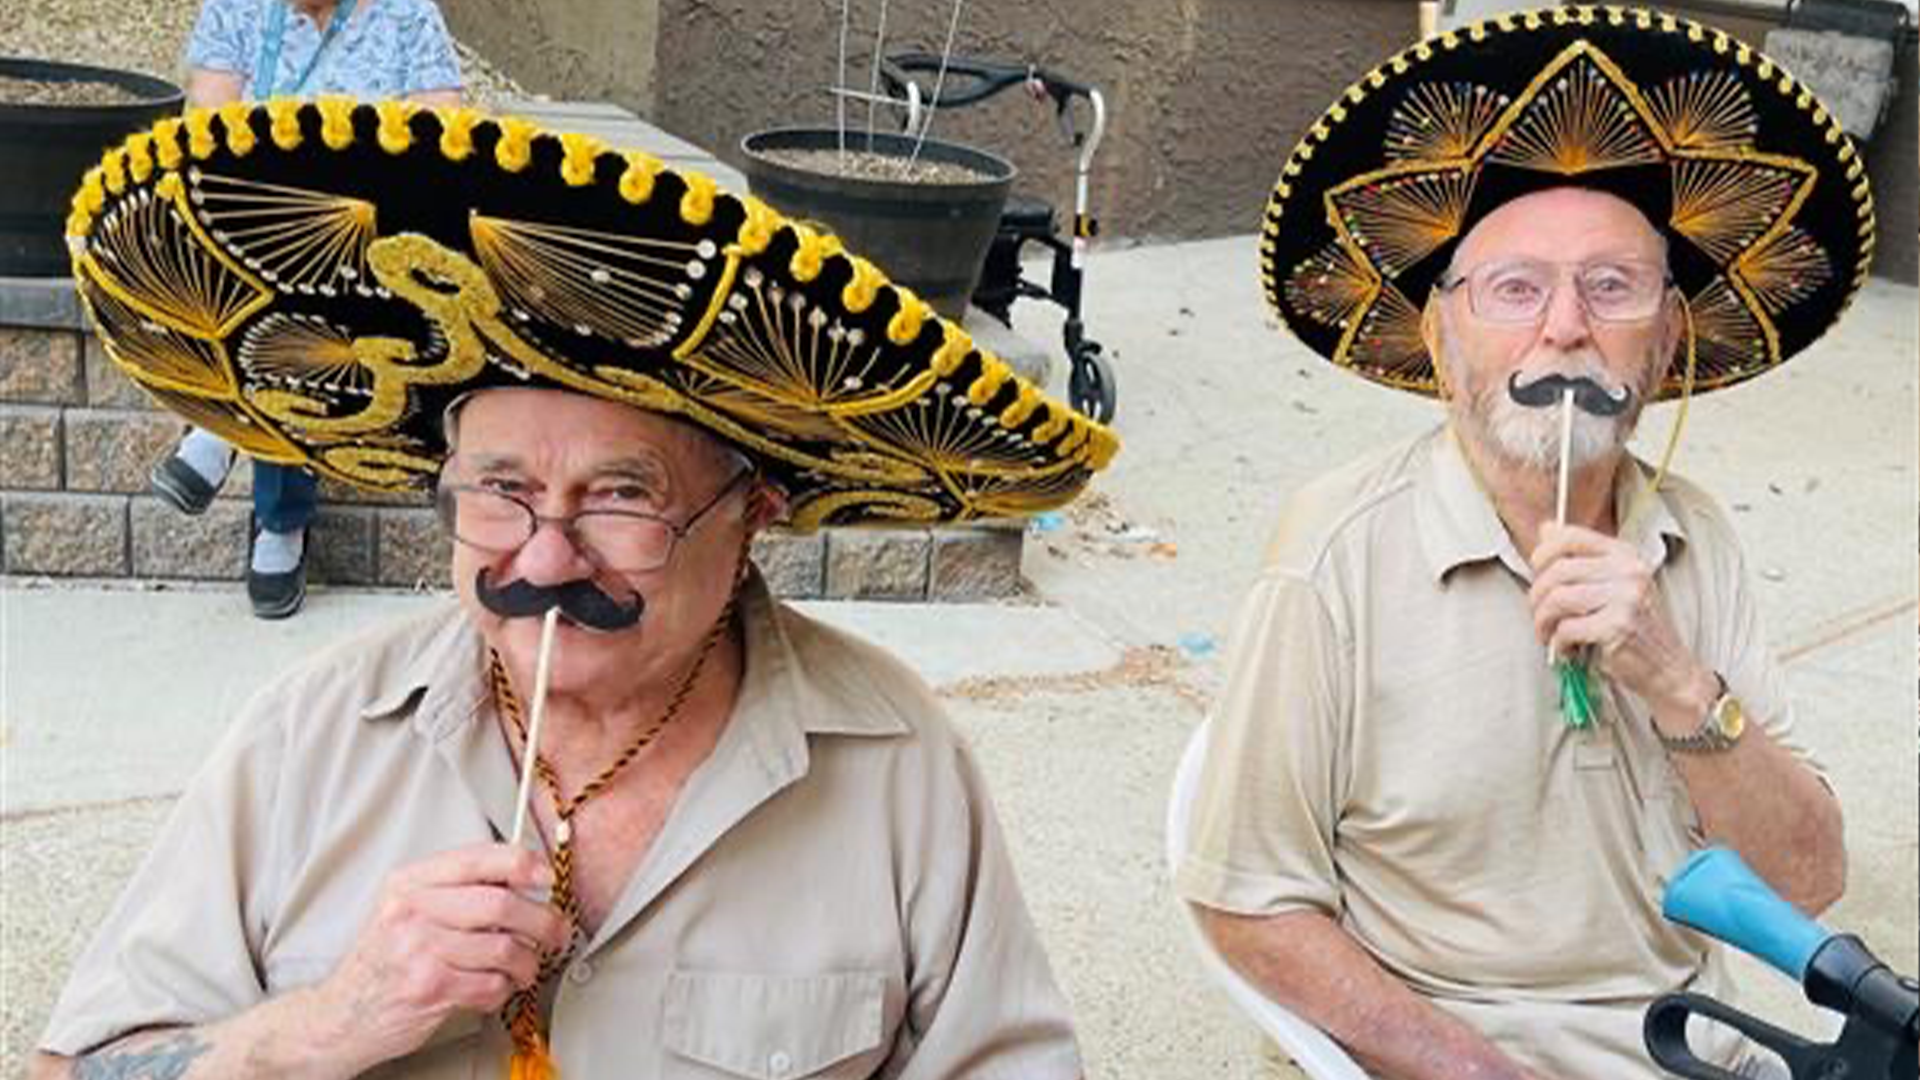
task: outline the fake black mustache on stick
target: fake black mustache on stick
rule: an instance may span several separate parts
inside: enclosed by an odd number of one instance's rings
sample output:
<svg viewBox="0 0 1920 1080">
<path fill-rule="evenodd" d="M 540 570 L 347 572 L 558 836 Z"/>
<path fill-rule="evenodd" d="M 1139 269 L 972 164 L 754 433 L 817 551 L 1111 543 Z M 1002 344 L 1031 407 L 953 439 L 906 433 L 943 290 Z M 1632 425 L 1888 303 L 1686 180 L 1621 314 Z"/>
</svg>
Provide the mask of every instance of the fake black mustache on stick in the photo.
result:
<svg viewBox="0 0 1920 1080">
<path fill-rule="evenodd" d="M 1624 412 L 1632 402 L 1633 392 L 1630 387 L 1621 387 L 1615 396 L 1595 381 L 1583 376 L 1570 377 L 1557 374 L 1547 374 L 1524 386 L 1519 383 L 1517 372 L 1510 374 L 1508 385 L 1510 399 L 1519 405 L 1535 408 L 1558 405 L 1569 388 L 1574 392 L 1576 406 L 1590 414 L 1601 417 L 1614 417 Z"/>
<path fill-rule="evenodd" d="M 646 606 L 643 597 L 636 593 L 630 603 L 623 604 L 589 581 L 583 579 L 552 586 L 536 586 L 519 579 L 501 588 L 495 588 L 488 579 L 486 570 L 482 569 L 475 576 L 475 595 L 480 604 L 491 613 L 506 619 L 543 616 L 547 610 L 557 607 L 566 619 L 586 629 L 609 632 L 626 629 L 638 623 Z"/>
</svg>

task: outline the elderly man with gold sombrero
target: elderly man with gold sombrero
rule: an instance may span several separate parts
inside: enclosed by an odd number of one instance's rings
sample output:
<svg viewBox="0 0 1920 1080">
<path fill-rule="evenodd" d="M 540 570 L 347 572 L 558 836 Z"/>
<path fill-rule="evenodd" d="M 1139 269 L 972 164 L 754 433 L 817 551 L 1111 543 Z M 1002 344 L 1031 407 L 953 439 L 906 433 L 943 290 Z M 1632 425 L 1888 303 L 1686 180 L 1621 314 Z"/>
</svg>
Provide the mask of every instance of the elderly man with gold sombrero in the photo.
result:
<svg viewBox="0 0 1920 1080">
<path fill-rule="evenodd" d="M 1657 994 L 1687 988 L 1723 996 L 1730 987 L 1716 947 L 1661 918 L 1662 881 L 1702 844 L 1732 846 L 1782 894 L 1815 912 L 1839 896 L 1845 871 L 1838 804 L 1802 740 L 1728 516 L 1701 490 L 1624 449 L 1643 404 L 1727 387 L 1783 364 L 1833 324 L 1868 271 L 1874 222 L 1861 160 L 1834 120 L 1788 72 L 1723 33 L 1666 15 L 1615 7 L 1566 7 L 1499 18 L 1413 46 L 1343 94 L 1288 159 L 1271 200 L 1261 252 L 1268 296 L 1290 330 L 1322 356 L 1368 380 L 1444 400 L 1446 423 L 1308 483 L 1287 501 L 1263 570 L 1240 616 L 1177 886 L 1222 954 L 1269 995 L 1328 1033 L 1374 1074 L 1399 1078 L 1538 1077 L 1614 1080 L 1660 1076 L 1641 1044 L 1641 1015 Z M 1722 1066 L 1750 1068 L 1723 1028 L 1702 1051 Z"/>
<path fill-rule="evenodd" d="M 196 779 L 60 997 L 36 1062 L 43 1075 L 528 1077 L 1079 1076 L 1080 1065 L 1065 1005 L 1038 945 L 977 767 L 925 687 L 893 658 L 775 602 L 747 557 L 754 533 L 783 516 L 800 526 L 1018 515 L 1065 503 L 1117 449 L 1111 432 L 1047 398 L 836 241 L 648 157 L 462 110 L 320 99 L 190 112 L 131 139 L 84 179 L 70 225 L 78 287 L 114 359 L 155 398 L 250 453 L 372 488 L 433 488 L 453 546 L 459 603 L 324 654 L 254 699 Z"/>
</svg>

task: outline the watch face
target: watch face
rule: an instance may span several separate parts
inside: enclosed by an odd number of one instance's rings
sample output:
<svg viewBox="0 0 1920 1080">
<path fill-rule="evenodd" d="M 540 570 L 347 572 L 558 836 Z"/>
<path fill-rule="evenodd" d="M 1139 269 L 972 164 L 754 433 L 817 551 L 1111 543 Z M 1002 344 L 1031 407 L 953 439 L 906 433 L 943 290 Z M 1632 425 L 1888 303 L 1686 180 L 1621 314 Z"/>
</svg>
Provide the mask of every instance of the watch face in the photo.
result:
<svg viewBox="0 0 1920 1080">
<path fill-rule="evenodd" d="M 1743 708 L 1737 700 L 1729 696 L 1725 700 L 1716 717 L 1718 730 L 1729 740 L 1737 740 L 1743 733 L 1746 721 Z"/>
</svg>

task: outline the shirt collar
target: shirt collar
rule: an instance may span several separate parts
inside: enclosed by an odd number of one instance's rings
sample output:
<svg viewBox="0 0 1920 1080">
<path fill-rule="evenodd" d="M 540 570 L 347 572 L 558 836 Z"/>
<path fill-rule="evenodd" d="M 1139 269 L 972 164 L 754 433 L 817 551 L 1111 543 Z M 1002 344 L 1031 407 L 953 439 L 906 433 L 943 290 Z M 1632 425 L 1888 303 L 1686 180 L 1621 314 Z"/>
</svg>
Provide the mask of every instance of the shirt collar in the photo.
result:
<svg viewBox="0 0 1920 1080">
<path fill-rule="evenodd" d="M 1441 583 L 1454 568 L 1471 563 L 1498 560 L 1523 579 L 1532 579 L 1527 560 L 1516 550 L 1488 495 L 1479 483 L 1451 426 L 1444 424 L 1429 435 L 1427 461 L 1415 479 L 1415 510 L 1420 542 L 1435 581 Z M 1643 511 L 1644 519 L 1634 525 L 1636 550 L 1649 566 L 1659 567 L 1686 535 L 1663 495 L 1655 494 Z M 1651 482 L 1649 468 L 1631 455 L 1615 477 L 1615 520 L 1625 521 L 1640 490 Z"/>
<path fill-rule="evenodd" d="M 427 619 L 436 624 L 424 633 L 411 638 L 416 642 L 411 652 L 392 659 L 389 669 L 366 672 L 373 685 L 360 714 L 364 720 L 400 719 L 411 716 L 433 738 L 444 734 L 448 723 L 472 716 L 484 694 L 481 676 L 484 644 L 461 608 L 451 602 L 435 610 Z"/>
<path fill-rule="evenodd" d="M 744 638 L 745 666 L 730 722 L 751 734 L 758 749 L 777 770 L 796 776 L 806 771 L 808 736 L 886 737 L 910 731 L 878 682 L 876 666 L 897 663 L 884 656 L 862 656 L 850 663 L 845 649 L 830 648 L 836 637 L 859 653 L 873 648 L 847 638 L 774 599 L 757 569 L 743 585 L 739 601 Z"/>
</svg>

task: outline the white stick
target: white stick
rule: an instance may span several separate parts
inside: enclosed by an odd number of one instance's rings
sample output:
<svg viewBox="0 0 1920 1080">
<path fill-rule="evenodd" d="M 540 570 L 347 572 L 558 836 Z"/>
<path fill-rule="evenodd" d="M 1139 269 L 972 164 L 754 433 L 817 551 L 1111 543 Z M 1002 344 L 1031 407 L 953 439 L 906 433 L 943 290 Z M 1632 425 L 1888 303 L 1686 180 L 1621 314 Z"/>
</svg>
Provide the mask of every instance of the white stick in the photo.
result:
<svg viewBox="0 0 1920 1080">
<path fill-rule="evenodd" d="M 838 38 L 838 62 L 835 88 L 843 92 L 848 89 L 846 81 L 846 65 L 847 45 L 850 23 L 851 0 L 842 0 L 841 20 Z M 840 97 L 837 101 L 837 125 L 840 168 L 845 171 L 846 137 L 846 97 Z"/>
<path fill-rule="evenodd" d="M 945 77 L 953 50 L 959 22 L 964 5 L 964 0 L 956 0 L 934 86 L 932 99 L 928 105 L 926 117 L 919 127 L 915 144 L 908 163 L 908 172 L 917 163 L 935 112 L 937 108 Z"/>
<path fill-rule="evenodd" d="M 880 76 L 884 52 L 884 46 L 888 8 L 888 0 L 880 0 L 870 79 L 869 93 L 878 97 L 880 86 Z M 867 125 L 867 143 L 865 149 L 869 152 L 873 151 L 873 141 L 875 133 L 875 105 L 870 101 L 868 106 Z"/>
<path fill-rule="evenodd" d="M 1560 525 L 1566 524 L 1569 490 L 1572 426 L 1575 406 L 1575 391 L 1570 388 L 1563 391 L 1555 520 Z M 1550 642 L 1547 655 L 1549 665 L 1556 663 L 1558 658 L 1554 647 Z"/>
<path fill-rule="evenodd" d="M 557 606 L 548 610 L 544 618 L 535 674 L 535 685 L 527 734 L 510 843 L 517 848 L 521 845 L 529 808 L 549 679 L 551 655 L 556 633 L 559 610 Z"/>
<path fill-rule="evenodd" d="M 913 101 L 906 99 L 891 97 L 884 94 L 871 94 L 855 89 L 829 87 L 826 91 L 835 97 L 873 103 L 878 105 L 911 110 L 916 107 Z"/>
<path fill-rule="evenodd" d="M 1575 391 L 1570 388 L 1563 391 L 1559 454 L 1559 467 L 1556 506 L 1556 522 L 1562 525 L 1566 524 L 1570 473 L 1571 438 L 1575 404 Z"/>
</svg>

